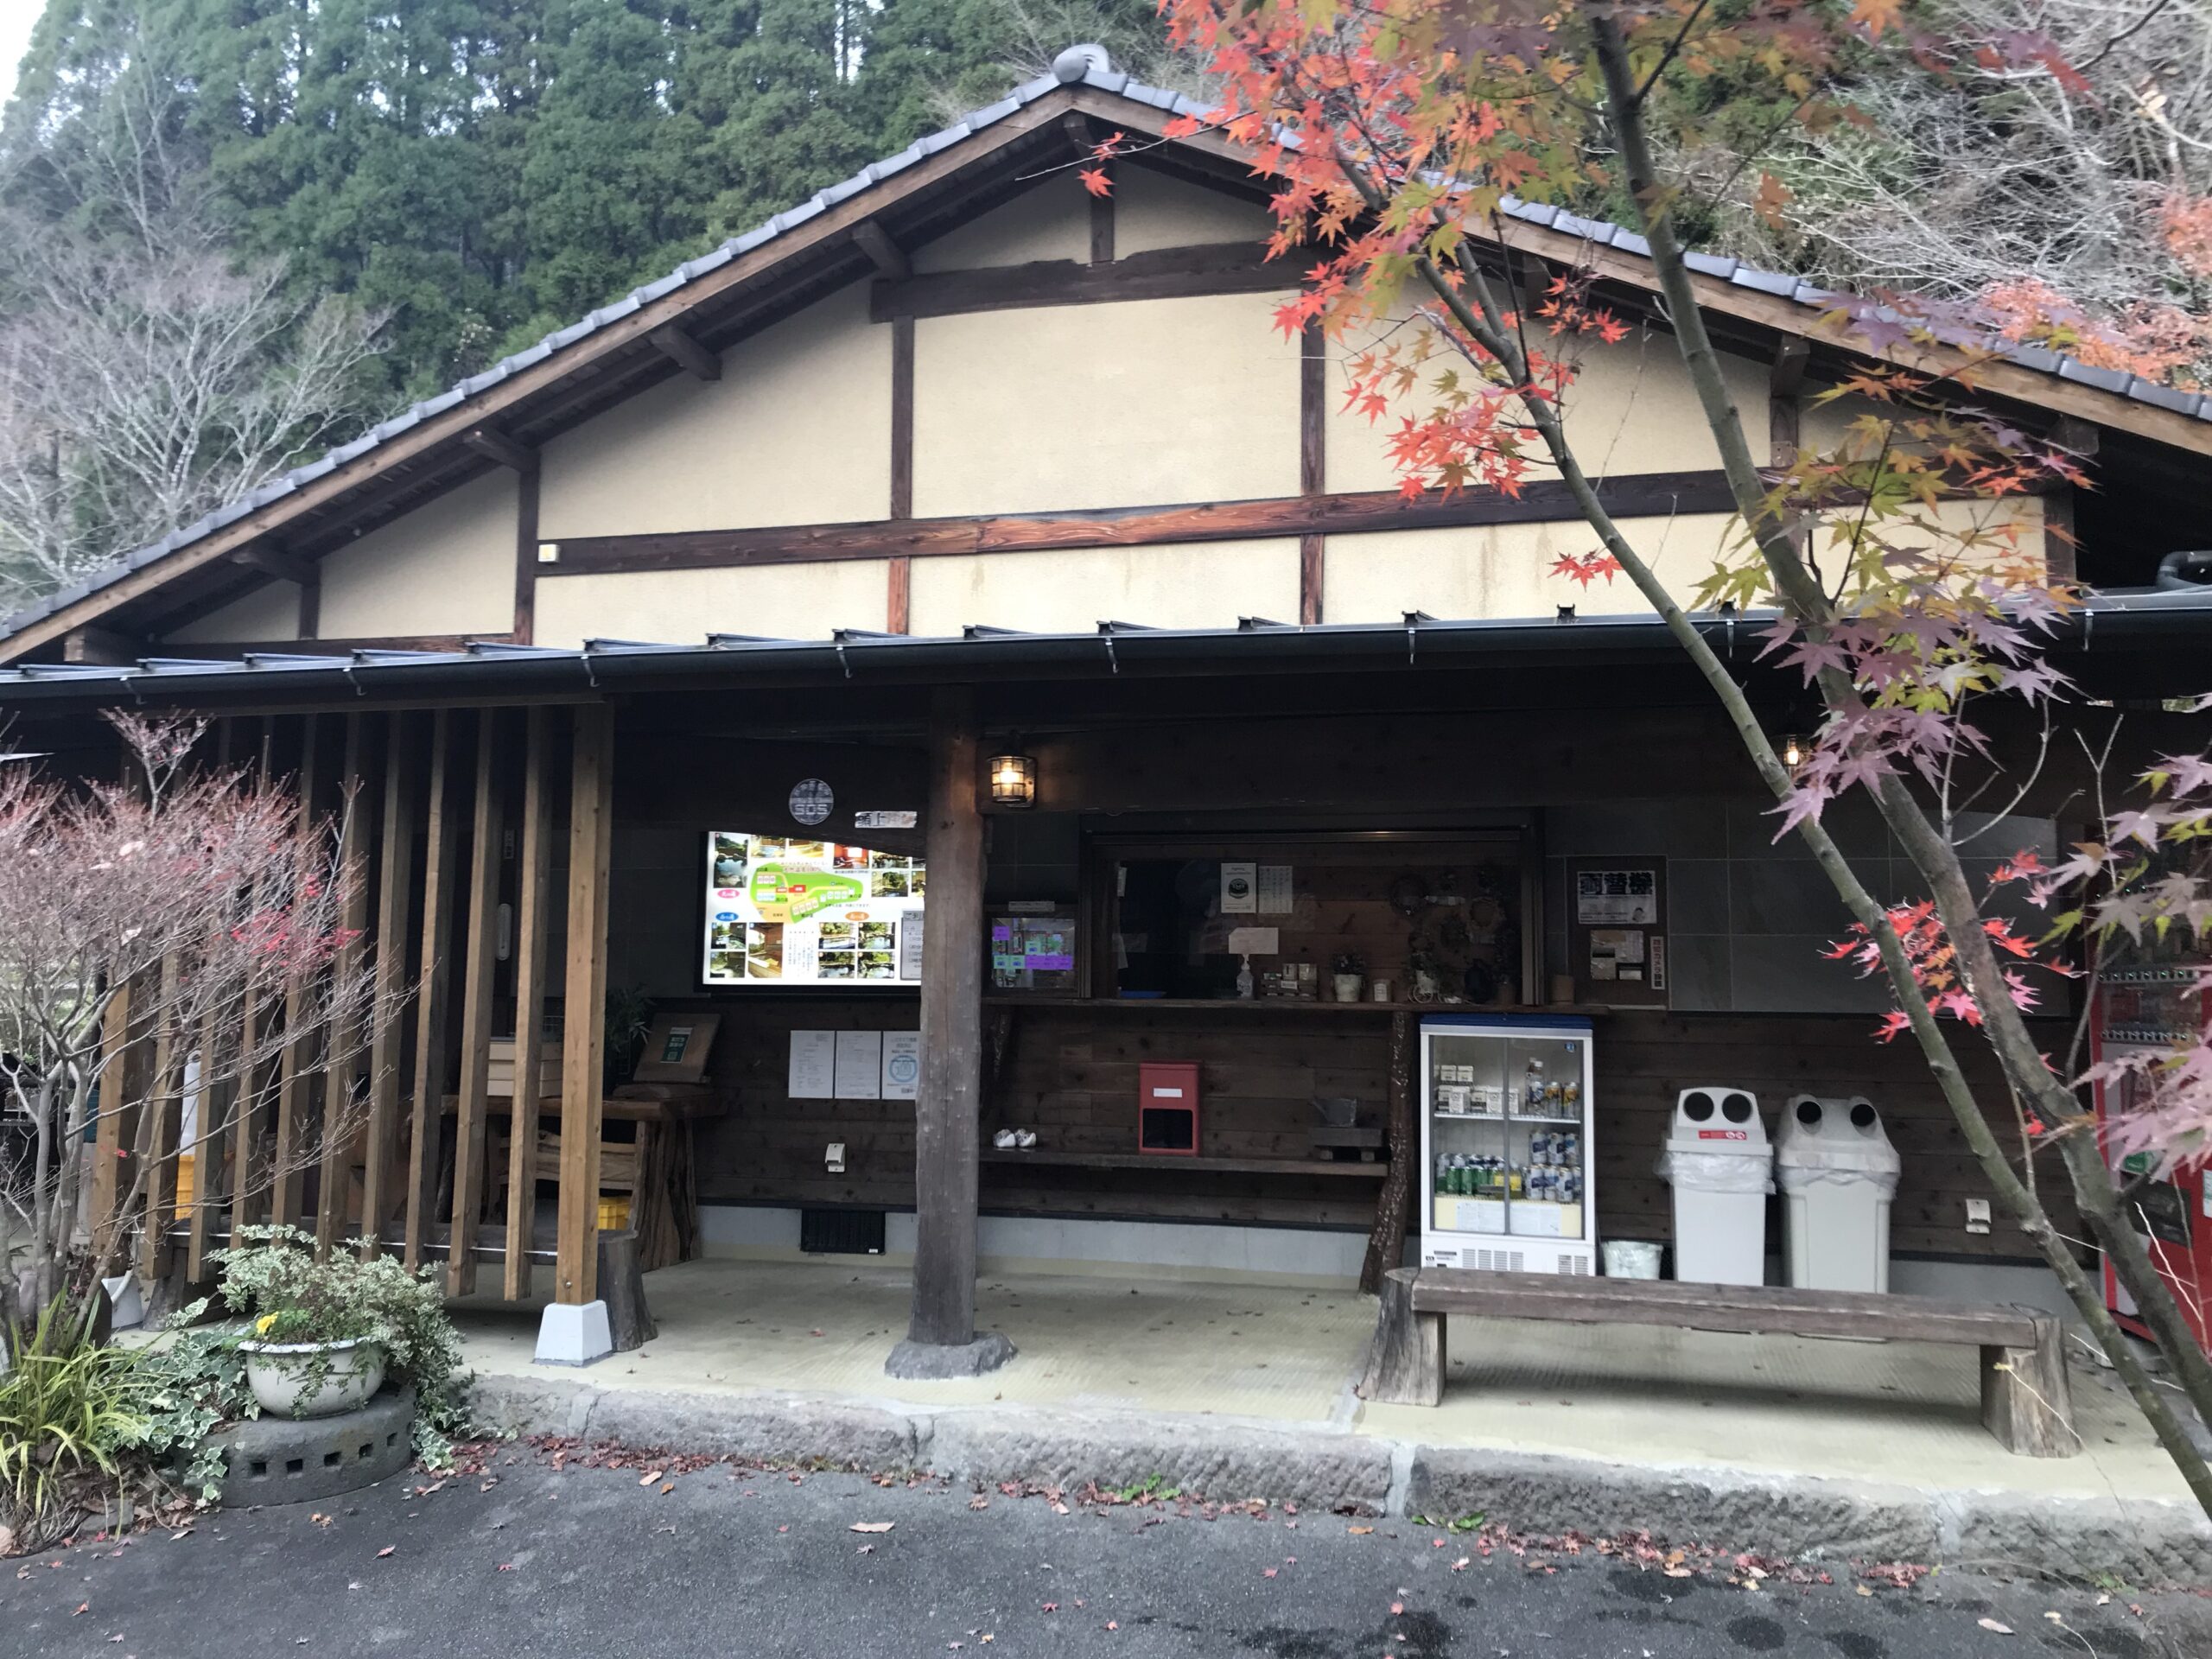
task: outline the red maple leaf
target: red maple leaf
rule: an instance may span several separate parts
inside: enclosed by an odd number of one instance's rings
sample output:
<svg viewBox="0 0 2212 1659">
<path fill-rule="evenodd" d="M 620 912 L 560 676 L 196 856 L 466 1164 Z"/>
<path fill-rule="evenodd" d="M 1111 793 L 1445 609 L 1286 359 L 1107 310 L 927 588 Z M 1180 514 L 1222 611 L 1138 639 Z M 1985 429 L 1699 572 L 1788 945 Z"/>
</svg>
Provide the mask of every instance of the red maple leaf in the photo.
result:
<svg viewBox="0 0 2212 1659">
<path fill-rule="evenodd" d="M 1103 197 L 1110 195 L 1112 188 L 1111 181 L 1103 168 L 1078 169 L 1078 176 L 1086 189 L 1094 196 Z"/>
</svg>

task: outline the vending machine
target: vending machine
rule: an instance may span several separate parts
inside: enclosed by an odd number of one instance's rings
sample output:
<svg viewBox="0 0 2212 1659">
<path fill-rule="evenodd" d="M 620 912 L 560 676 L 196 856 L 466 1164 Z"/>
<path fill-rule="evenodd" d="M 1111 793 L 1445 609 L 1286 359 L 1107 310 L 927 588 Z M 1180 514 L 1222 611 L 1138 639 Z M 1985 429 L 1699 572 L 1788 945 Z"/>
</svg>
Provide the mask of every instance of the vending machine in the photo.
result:
<svg viewBox="0 0 2212 1659">
<path fill-rule="evenodd" d="M 1597 1271 L 1592 1136 L 1592 1027 L 1587 1019 L 1563 1015 L 1446 1014 L 1425 1017 L 1421 1026 L 1423 1262 L 1428 1265 L 1587 1275 Z"/>
<path fill-rule="evenodd" d="M 2141 1153 L 2120 1156 L 2107 1141 L 2106 1155 L 2126 1195 L 2124 1207 L 2202 1346 L 2212 1352 L 2212 1170 L 2203 1162 L 2157 1174 L 2157 1159 Z M 2136 1048 L 2170 1052 L 2191 1033 L 2205 1030 L 2206 1013 L 2195 987 L 2212 963 L 2201 957 L 2169 956 L 2152 948 L 2107 969 L 2092 996 L 2091 1058 L 2097 1064 Z M 2095 1085 L 2095 1108 L 2101 1126 L 2131 1109 L 2137 1077 L 2125 1074 L 2116 1081 Z M 2107 1260 L 2102 1269 L 2107 1304 L 2124 1327 L 2147 1339 L 2152 1335 Z"/>
</svg>

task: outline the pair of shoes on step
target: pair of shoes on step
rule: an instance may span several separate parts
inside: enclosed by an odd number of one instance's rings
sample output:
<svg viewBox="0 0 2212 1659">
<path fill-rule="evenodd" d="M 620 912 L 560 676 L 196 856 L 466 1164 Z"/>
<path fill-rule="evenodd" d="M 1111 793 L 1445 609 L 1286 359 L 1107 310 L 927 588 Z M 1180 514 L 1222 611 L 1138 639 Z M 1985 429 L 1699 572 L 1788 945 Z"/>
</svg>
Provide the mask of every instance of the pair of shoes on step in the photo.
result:
<svg viewBox="0 0 2212 1659">
<path fill-rule="evenodd" d="M 996 1132 L 993 1138 L 993 1145 L 999 1149 L 1028 1149 L 1036 1147 L 1038 1138 L 1034 1131 L 1026 1128 L 1004 1128 Z"/>
</svg>

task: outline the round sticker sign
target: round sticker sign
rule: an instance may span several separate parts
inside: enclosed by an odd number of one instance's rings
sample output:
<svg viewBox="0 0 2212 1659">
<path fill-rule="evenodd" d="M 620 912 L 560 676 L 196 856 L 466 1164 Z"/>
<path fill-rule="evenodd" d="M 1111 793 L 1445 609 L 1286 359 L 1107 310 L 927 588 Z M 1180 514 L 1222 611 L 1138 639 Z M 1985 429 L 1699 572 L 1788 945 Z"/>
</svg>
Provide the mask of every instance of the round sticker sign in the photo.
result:
<svg viewBox="0 0 2212 1659">
<path fill-rule="evenodd" d="M 886 1064 L 887 1073 L 893 1083 L 902 1086 L 915 1084 L 918 1077 L 918 1058 L 912 1054 L 899 1053 L 891 1057 Z"/>
<path fill-rule="evenodd" d="M 791 815 L 795 821 L 807 826 L 819 825 L 828 818 L 834 804 L 833 791 L 825 781 L 818 779 L 806 779 L 795 785 L 790 794 L 788 804 Z"/>
</svg>

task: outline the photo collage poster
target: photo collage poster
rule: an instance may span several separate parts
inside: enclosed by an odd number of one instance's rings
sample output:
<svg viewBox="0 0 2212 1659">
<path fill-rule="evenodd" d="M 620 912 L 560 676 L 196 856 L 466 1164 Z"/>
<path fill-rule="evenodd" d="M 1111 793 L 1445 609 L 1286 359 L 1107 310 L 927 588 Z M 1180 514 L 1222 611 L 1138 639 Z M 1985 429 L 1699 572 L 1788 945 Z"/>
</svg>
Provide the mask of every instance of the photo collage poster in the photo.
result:
<svg viewBox="0 0 2212 1659">
<path fill-rule="evenodd" d="M 853 982 L 918 983 L 926 874 L 920 858 L 833 842 L 716 830 L 707 836 L 705 931 L 702 982 L 709 986 L 756 985 L 810 986 Z"/>
</svg>

